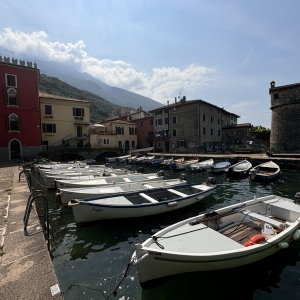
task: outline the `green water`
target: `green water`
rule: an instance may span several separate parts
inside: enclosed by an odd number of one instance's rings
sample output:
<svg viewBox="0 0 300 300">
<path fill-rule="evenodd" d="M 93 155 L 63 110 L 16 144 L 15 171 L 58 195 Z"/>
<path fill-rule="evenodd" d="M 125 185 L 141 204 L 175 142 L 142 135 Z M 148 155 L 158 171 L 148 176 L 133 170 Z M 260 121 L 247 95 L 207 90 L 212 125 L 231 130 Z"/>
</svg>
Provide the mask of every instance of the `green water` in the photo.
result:
<svg viewBox="0 0 300 300">
<path fill-rule="evenodd" d="M 300 173 L 293 171 L 283 170 L 281 177 L 273 182 L 267 183 L 250 182 L 248 178 L 237 180 L 227 178 L 225 174 L 216 175 L 217 183 L 216 193 L 204 199 L 199 204 L 168 214 L 151 217 L 127 220 L 105 221 L 82 227 L 76 227 L 71 209 L 61 209 L 58 204 L 53 191 L 46 191 L 49 201 L 51 225 L 51 232 L 55 234 L 51 244 L 55 270 L 65 299 L 104 299 L 109 296 L 122 279 L 122 272 L 129 262 L 134 249 L 134 244 L 142 242 L 155 232 L 161 228 L 195 215 L 208 209 L 216 209 L 237 202 L 250 199 L 255 195 L 259 197 L 264 195 L 273 194 L 293 198 L 296 192 L 300 191 Z M 290 248 L 279 251 L 274 255 L 260 262 L 243 267 L 230 270 L 192 273 L 180 275 L 155 288 L 148 290 L 142 290 L 139 284 L 136 268 L 132 269 L 122 283 L 116 296 L 112 295 L 108 299 L 223 299 L 300 299 L 300 267 L 299 258 L 300 242 L 295 241 Z M 187 173 L 189 183 L 195 183 L 205 181 L 210 174 L 205 171 L 200 173 Z M 182 172 L 165 170 L 165 178 L 178 178 Z M 146 172 L 156 172 L 158 168 L 146 168 Z"/>
</svg>

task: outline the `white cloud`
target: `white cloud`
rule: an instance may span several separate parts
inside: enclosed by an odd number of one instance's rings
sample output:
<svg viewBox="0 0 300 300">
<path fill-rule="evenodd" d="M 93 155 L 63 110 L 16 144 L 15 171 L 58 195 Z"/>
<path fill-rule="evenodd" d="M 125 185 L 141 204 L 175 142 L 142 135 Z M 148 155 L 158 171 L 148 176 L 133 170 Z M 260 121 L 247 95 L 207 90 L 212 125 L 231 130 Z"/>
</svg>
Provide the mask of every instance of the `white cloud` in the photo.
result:
<svg viewBox="0 0 300 300">
<path fill-rule="evenodd" d="M 79 70 L 88 73 L 109 85 L 126 89 L 151 98 L 158 101 L 163 101 L 172 98 L 180 92 L 185 93 L 212 83 L 216 70 L 213 68 L 209 68 L 192 64 L 184 69 L 173 67 L 153 68 L 151 73 L 136 70 L 130 64 L 122 61 L 114 61 L 107 59 L 101 60 L 97 58 L 89 56 L 85 49 L 85 44 L 81 40 L 74 44 L 70 43 L 50 42 L 47 34 L 43 31 L 37 31 L 30 33 L 26 33 L 19 31 L 14 31 L 10 28 L 4 28 L 0 34 L 0 46 L 14 52 L 16 58 L 18 53 L 25 53 L 38 59 L 55 61 L 63 63 L 74 63 Z"/>
</svg>

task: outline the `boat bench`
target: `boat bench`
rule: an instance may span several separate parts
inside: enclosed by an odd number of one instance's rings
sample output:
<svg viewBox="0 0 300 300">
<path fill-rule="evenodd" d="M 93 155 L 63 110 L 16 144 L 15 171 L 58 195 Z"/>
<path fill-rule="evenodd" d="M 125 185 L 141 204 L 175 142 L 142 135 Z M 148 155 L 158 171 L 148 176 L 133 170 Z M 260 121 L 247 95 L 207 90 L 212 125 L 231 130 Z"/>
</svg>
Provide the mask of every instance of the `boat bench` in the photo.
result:
<svg viewBox="0 0 300 300">
<path fill-rule="evenodd" d="M 148 195 L 147 195 L 144 193 L 139 193 L 139 195 L 148 201 L 152 203 L 158 203 L 158 201 Z"/>
<path fill-rule="evenodd" d="M 154 187 L 149 184 L 143 184 L 144 187 L 147 188 L 153 189 Z"/>
<path fill-rule="evenodd" d="M 180 197 L 186 197 L 187 195 L 183 193 L 173 189 L 168 189 L 166 190 Z"/>
<path fill-rule="evenodd" d="M 266 216 L 264 216 L 260 214 L 246 210 L 245 210 L 238 211 L 244 214 L 255 219 L 257 219 L 267 223 L 275 227 L 280 228 L 281 228 L 283 223 L 276 220 L 270 218 Z"/>
</svg>

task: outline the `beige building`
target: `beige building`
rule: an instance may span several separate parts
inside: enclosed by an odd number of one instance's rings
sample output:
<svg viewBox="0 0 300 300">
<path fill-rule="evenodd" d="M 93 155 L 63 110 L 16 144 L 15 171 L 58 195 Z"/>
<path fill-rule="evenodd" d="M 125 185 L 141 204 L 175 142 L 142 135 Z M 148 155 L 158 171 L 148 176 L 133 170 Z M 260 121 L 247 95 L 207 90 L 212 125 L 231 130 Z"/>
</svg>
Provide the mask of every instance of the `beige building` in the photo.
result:
<svg viewBox="0 0 300 300">
<path fill-rule="evenodd" d="M 115 120 L 111 121 L 108 121 L 92 125 L 90 133 L 90 141 L 91 147 L 113 147 L 123 149 L 123 152 L 126 153 L 133 149 L 135 149 L 137 144 L 137 138 L 136 129 L 137 125 L 135 123 L 119 120 Z"/>
<path fill-rule="evenodd" d="M 82 147 L 90 142 L 89 140 L 90 118 L 90 110 L 91 102 L 87 101 L 68 98 L 49 94 L 39 93 L 40 102 L 41 120 L 42 143 L 47 151 L 49 148 L 49 150 L 65 146 L 70 147 Z"/>
</svg>

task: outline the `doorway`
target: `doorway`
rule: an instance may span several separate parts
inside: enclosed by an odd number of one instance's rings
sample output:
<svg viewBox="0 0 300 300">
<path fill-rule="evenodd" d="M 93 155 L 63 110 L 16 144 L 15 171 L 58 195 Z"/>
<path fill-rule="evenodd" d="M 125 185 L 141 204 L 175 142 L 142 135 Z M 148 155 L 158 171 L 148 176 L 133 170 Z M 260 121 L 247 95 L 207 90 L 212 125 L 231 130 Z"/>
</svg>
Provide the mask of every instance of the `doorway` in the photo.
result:
<svg viewBox="0 0 300 300">
<path fill-rule="evenodd" d="M 15 139 L 11 141 L 10 146 L 10 155 L 11 159 L 21 159 L 21 146 L 19 141 Z"/>
</svg>

